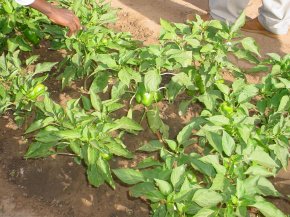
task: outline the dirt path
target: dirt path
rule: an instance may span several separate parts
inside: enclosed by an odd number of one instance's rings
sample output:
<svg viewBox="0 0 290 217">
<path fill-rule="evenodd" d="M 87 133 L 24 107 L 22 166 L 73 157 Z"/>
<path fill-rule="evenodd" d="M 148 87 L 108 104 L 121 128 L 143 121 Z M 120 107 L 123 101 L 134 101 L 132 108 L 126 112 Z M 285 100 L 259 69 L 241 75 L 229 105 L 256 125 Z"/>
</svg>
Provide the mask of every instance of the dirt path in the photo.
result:
<svg viewBox="0 0 290 217">
<path fill-rule="evenodd" d="M 117 184 L 117 189 L 115 192 L 107 186 L 103 186 L 97 189 L 88 186 L 85 176 L 85 170 L 80 166 L 76 165 L 72 158 L 59 157 L 55 159 L 48 158 L 43 160 L 30 160 L 26 161 L 22 159 L 28 143 L 22 137 L 23 132 L 14 125 L 10 117 L 0 118 L 0 166 L 0 210 L 0 217 L 121 217 L 148 217 L 149 213 L 147 205 L 139 200 L 134 200 L 128 197 L 128 188 Z M 135 38 L 145 41 L 145 44 L 156 43 L 160 29 L 159 22 L 160 18 L 176 22 L 182 22 L 186 19 L 186 15 L 193 12 L 201 14 L 208 10 L 208 5 L 206 0 L 126 0 L 112 0 L 112 6 L 123 9 L 119 14 L 120 18 L 114 28 L 119 30 L 131 32 Z M 269 52 L 276 52 L 281 54 L 290 53 L 290 38 L 289 34 L 281 40 L 277 40 L 255 34 L 250 34 L 244 33 L 255 38 L 260 46 L 262 54 Z M 290 167 L 287 171 L 282 171 L 273 182 L 274 182 L 279 191 L 286 195 L 290 195 Z M 148 130 L 137 137 L 127 139 L 131 150 L 135 150 L 139 143 L 140 138 L 149 140 L 150 134 Z M 260 4 L 260 0 L 252 0 L 247 9 L 247 15 L 252 18 L 257 16 L 257 9 Z M 278 206 L 282 208 L 290 214 L 290 205 L 284 201 L 278 200 L 273 202 Z M 112 163 L 120 166 L 129 162 L 118 160 Z M 249 79 L 254 82 L 258 82 L 259 78 L 253 76 Z M 174 116 L 172 121 L 179 122 L 183 122 Z M 170 113 L 174 114 L 173 109 Z"/>
<path fill-rule="evenodd" d="M 139 39 L 143 39 L 147 44 L 150 43 L 155 42 L 159 34 L 160 27 L 159 22 L 160 18 L 175 22 L 183 22 L 186 20 L 186 16 L 191 13 L 204 14 L 208 9 L 208 0 L 112 0 L 112 6 L 114 7 L 123 9 L 121 13 L 121 18 L 122 20 L 118 21 L 120 28 L 125 31 L 129 31 Z M 244 33 L 244 34 L 255 38 L 261 49 L 262 54 L 273 52 L 283 54 L 290 53 L 290 33 L 287 35 L 282 37 L 279 40 L 251 33 Z M 254 18 L 258 15 L 258 8 L 261 4 L 261 0 L 251 0 L 246 10 L 247 17 Z M 140 35 L 139 29 L 146 31 L 147 37 Z M 123 25 L 124 21 L 129 22 L 133 25 L 128 26 Z"/>
</svg>

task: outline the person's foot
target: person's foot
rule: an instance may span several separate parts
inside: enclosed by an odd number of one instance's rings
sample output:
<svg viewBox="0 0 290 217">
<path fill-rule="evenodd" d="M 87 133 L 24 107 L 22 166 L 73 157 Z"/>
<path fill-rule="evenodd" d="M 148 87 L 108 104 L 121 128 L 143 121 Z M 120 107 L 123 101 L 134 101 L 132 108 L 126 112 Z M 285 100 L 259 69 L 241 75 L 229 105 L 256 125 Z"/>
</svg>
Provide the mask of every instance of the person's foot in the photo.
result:
<svg viewBox="0 0 290 217">
<path fill-rule="evenodd" d="M 258 18 L 254 18 L 256 19 L 253 19 L 246 21 L 245 25 L 241 28 L 243 31 L 255 33 L 268 36 L 274 38 L 278 38 L 281 36 L 270 32 L 264 28 L 262 24 L 259 22 Z"/>
<path fill-rule="evenodd" d="M 211 20 L 211 17 L 209 13 L 205 14 L 200 15 L 200 16 L 203 21 L 207 21 Z M 188 14 L 186 17 L 188 21 L 195 21 L 196 19 L 196 15 L 192 13 L 193 14 Z"/>
</svg>

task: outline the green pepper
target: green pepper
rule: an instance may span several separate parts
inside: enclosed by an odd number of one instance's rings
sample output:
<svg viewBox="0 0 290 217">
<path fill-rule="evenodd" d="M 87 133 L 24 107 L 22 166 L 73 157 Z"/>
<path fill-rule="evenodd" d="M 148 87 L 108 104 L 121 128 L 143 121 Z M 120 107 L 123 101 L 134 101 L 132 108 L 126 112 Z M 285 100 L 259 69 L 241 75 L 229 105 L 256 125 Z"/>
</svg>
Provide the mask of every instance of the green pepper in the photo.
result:
<svg viewBox="0 0 290 217">
<path fill-rule="evenodd" d="M 137 103 L 141 103 L 143 94 L 144 93 L 146 92 L 145 87 L 143 83 L 142 83 L 140 84 L 139 84 L 137 89 L 136 98 Z"/>
<path fill-rule="evenodd" d="M 102 44 L 107 45 L 108 43 L 108 39 L 104 38 L 101 40 L 101 42 Z"/>
<path fill-rule="evenodd" d="M 36 33 L 30 29 L 28 28 L 26 28 L 23 32 L 24 35 L 26 39 L 30 42 L 35 45 L 38 45 L 40 43 L 40 39 Z"/>
<path fill-rule="evenodd" d="M 141 103 L 146 106 L 150 106 L 153 102 L 157 102 L 161 100 L 163 97 L 162 93 L 159 91 L 152 92 L 148 92 L 146 91 L 144 83 L 140 83 L 137 89 L 136 98 L 137 103 Z"/>
<path fill-rule="evenodd" d="M 154 98 L 153 94 L 154 96 L 154 93 L 150 93 L 147 92 L 143 93 L 142 97 L 142 101 L 141 101 L 143 105 L 148 106 L 150 106 L 153 102 Z"/>
<path fill-rule="evenodd" d="M 6 2 L 2 4 L 3 8 L 5 11 L 6 12 L 9 14 L 11 14 L 13 11 L 13 7 L 11 3 L 9 2 L 11 1 L 6 1 Z"/>
<path fill-rule="evenodd" d="M 234 112 L 234 108 L 227 102 L 223 102 L 220 106 L 220 110 L 228 117 L 231 117 L 232 116 Z"/>
<path fill-rule="evenodd" d="M 224 79 L 220 79 L 216 80 L 216 83 L 223 84 L 224 84 Z"/>
<path fill-rule="evenodd" d="M 46 92 L 47 88 L 46 86 L 41 83 L 38 84 L 26 95 L 29 99 L 34 100 L 39 96 Z"/>
<path fill-rule="evenodd" d="M 110 160 L 112 158 L 112 154 L 111 153 L 107 153 L 101 152 L 100 155 L 103 159 L 108 160 Z"/>
</svg>

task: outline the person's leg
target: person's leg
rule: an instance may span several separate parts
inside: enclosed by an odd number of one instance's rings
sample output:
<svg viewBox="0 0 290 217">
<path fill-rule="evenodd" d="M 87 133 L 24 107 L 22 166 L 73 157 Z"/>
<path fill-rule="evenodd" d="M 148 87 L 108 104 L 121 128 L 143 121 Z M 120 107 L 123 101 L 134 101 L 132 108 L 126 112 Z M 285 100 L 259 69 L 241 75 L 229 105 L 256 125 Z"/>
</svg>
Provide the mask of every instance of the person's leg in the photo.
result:
<svg viewBox="0 0 290 217">
<path fill-rule="evenodd" d="M 210 15 L 215 19 L 216 19 L 229 22 L 229 23 L 233 23 L 238 18 L 241 13 L 245 8 L 247 5 L 249 1 L 250 0 L 209 0 Z M 280 0 L 283 1 L 290 1 L 288 0 Z"/>
<path fill-rule="evenodd" d="M 263 0 L 263 5 L 260 7 L 259 12 L 260 14 L 258 18 L 259 22 L 263 25 L 264 28 L 271 32 L 275 34 L 287 34 L 289 26 L 290 26 L 290 0 Z"/>
</svg>

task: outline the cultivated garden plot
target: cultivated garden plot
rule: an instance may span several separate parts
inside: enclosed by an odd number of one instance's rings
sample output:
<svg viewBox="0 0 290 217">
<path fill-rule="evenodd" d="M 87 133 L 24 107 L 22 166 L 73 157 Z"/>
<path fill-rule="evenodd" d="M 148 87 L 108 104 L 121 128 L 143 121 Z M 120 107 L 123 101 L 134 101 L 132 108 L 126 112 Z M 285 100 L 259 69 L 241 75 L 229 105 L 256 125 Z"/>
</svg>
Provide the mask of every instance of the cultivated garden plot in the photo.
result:
<svg viewBox="0 0 290 217">
<path fill-rule="evenodd" d="M 289 195 L 276 190 L 271 179 L 288 166 L 290 126 L 289 114 L 290 108 L 290 56 L 271 53 L 264 57 L 260 55 L 258 46 L 253 38 L 242 36 L 239 30 L 245 21 L 244 12 L 232 26 L 216 20 L 204 21 L 197 15 L 196 20 L 185 23 L 173 23 L 160 19 L 162 28 L 158 44 L 145 46 L 126 32 L 117 32 L 107 27 L 118 18 L 108 3 L 89 0 L 76 1 L 60 0 L 59 4 L 74 11 L 85 27 L 75 36 L 67 37 L 65 29 L 51 24 L 44 16 L 33 10 L 19 6 L 9 0 L 1 0 L 0 16 L 0 104 L 1 124 L 15 129 L 9 133 L 20 138 L 23 145 L 13 150 L 10 144 L 18 143 L 13 136 L 8 144 L 0 144 L 1 156 L 0 161 L 8 172 L 9 179 L 20 186 L 30 186 L 25 190 L 34 195 L 43 196 L 44 201 L 64 210 L 61 216 L 91 216 L 90 206 L 96 206 L 100 216 L 206 217 L 215 216 L 251 216 L 280 217 L 288 215 Z M 265 75 L 259 84 L 248 83 L 244 75 L 265 71 Z M 85 207 L 79 215 L 73 193 L 70 189 L 77 189 Z M 252 63 L 252 68 L 243 69 L 231 62 L 229 56 Z M 39 186 L 28 178 L 34 176 L 47 180 L 46 186 Z M 230 73 L 234 78 L 233 83 L 224 79 L 223 73 Z M 53 177 L 61 175 L 59 185 L 53 185 Z M 277 208 L 272 202 L 277 200 L 287 208 Z M 5 136 L 6 129 L 0 126 L 2 137 L 9 141 Z M 111 202 L 117 212 L 109 212 Z M 45 52 L 54 54 L 46 57 Z M 51 192 L 42 191 L 51 188 Z M 57 99 L 59 93 L 63 98 Z M 20 157 L 27 160 L 19 161 Z M 4 153 L 14 153 L 9 156 Z M 40 170 L 39 163 L 43 164 Z"/>
</svg>

